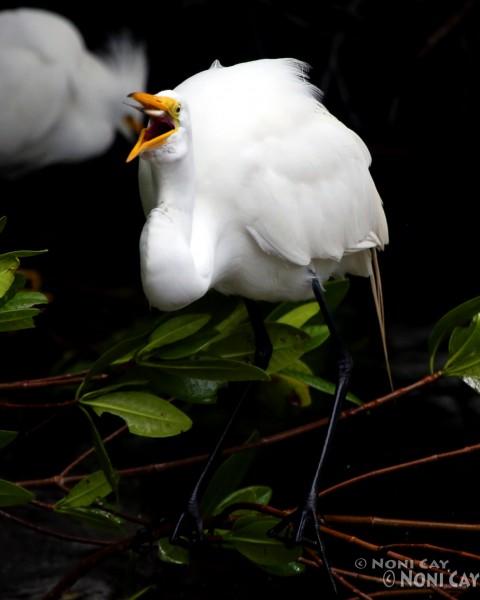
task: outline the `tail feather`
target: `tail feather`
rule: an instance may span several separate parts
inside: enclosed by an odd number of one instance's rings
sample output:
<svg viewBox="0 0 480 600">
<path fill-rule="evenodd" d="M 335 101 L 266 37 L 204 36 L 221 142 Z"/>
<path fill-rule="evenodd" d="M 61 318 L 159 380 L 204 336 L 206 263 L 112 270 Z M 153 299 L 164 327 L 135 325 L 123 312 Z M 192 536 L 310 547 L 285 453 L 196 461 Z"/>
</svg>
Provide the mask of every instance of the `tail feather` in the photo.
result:
<svg viewBox="0 0 480 600">
<path fill-rule="evenodd" d="M 372 263 L 373 269 L 370 278 L 372 293 L 380 329 L 381 338 L 383 351 L 389 383 L 392 390 L 394 390 L 393 382 L 386 338 L 386 333 L 384 307 L 384 303 L 382 285 L 380 270 L 378 260 L 377 252 L 375 248 L 371 249 L 372 259 Z"/>
</svg>

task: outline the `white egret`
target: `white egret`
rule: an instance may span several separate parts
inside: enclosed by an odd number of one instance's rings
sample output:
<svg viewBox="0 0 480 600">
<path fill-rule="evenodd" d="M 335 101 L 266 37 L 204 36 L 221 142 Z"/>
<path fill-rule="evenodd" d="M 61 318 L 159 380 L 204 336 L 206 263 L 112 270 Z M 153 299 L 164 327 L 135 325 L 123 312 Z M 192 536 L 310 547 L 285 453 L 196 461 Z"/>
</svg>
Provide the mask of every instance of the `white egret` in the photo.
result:
<svg viewBox="0 0 480 600">
<path fill-rule="evenodd" d="M 186 306 L 212 289 L 246 298 L 257 344 L 256 363 L 265 369 L 272 351 L 265 328 L 251 301 L 293 301 L 317 298 L 325 317 L 340 362 L 334 405 L 322 453 L 305 504 L 279 531 L 294 523 L 293 540 L 301 540 L 308 522 L 313 523 L 318 534 L 316 503 L 320 475 L 340 408 L 347 390 L 352 360 L 339 338 L 324 299 L 322 283 L 331 276 L 349 273 L 375 278 L 371 254 L 388 242 L 387 225 L 382 203 L 369 171 L 371 156 L 360 138 L 328 112 L 320 101 L 321 93 L 307 81 L 305 63 L 291 59 L 253 61 L 225 68 L 216 61 L 210 69 L 192 76 L 174 89 L 152 95 L 139 92 L 131 94 L 150 118 L 128 160 L 140 155 L 139 180 L 146 221 L 140 240 L 142 282 L 150 305 L 168 312 Z M 173 536 L 178 539 L 181 524 L 188 516 L 201 534 L 198 494 L 203 479 L 211 463 L 211 459 L 195 488 Z M 373 286 L 377 300 L 382 299 L 377 285 Z M 219 451 L 225 431 L 211 458 Z"/>
<path fill-rule="evenodd" d="M 117 129 L 127 135 L 132 133 L 132 127 L 139 125 L 135 133 L 141 128 L 140 120 L 134 120 L 137 111 L 124 105 L 124 97 L 130 90 L 144 87 L 146 82 L 147 64 L 144 48 L 123 35 L 112 38 L 108 50 L 102 55 L 94 55 L 88 51 L 76 26 L 60 15 L 42 10 L 22 9 L 0 11 L 0 170 L 7 174 L 17 174 L 40 168 L 52 163 L 81 161 L 103 153 L 112 144 Z"/>
</svg>

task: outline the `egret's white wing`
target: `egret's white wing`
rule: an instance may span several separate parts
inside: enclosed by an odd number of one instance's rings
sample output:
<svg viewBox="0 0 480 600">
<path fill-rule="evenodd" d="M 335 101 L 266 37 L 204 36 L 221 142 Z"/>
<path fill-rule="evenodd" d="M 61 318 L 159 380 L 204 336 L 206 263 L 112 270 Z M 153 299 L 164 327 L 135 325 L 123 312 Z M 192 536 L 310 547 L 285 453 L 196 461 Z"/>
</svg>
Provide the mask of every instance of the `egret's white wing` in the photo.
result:
<svg viewBox="0 0 480 600">
<path fill-rule="evenodd" d="M 240 215 L 245 226 L 265 252 L 274 253 L 295 264 L 304 265 L 316 258 L 332 258 L 339 262 L 345 254 L 387 243 L 387 227 L 380 199 L 369 173 L 370 155 L 360 138 L 331 115 L 319 101 L 320 93 L 305 80 L 305 64 L 289 59 L 258 61 L 202 72 L 185 81 L 176 90 L 187 99 L 190 108 L 199 202 L 214 203 L 219 223 L 228 224 L 231 215 Z"/>
</svg>

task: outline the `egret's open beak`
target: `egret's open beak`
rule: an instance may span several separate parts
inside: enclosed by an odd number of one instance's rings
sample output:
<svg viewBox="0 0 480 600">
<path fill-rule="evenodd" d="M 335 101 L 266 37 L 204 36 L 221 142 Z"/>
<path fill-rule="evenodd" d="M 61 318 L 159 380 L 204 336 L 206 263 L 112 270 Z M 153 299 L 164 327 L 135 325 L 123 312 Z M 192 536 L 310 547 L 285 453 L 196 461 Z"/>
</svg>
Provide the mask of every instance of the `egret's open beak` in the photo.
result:
<svg viewBox="0 0 480 600">
<path fill-rule="evenodd" d="M 164 144 L 169 137 L 178 130 L 179 124 L 178 116 L 179 110 L 179 102 L 172 98 L 164 96 L 156 96 L 141 92 L 134 92 L 128 96 L 135 100 L 142 106 L 141 110 L 150 117 L 149 125 L 140 131 L 139 137 L 135 145 L 129 155 L 126 162 L 130 162 L 144 151 L 153 149 Z"/>
</svg>

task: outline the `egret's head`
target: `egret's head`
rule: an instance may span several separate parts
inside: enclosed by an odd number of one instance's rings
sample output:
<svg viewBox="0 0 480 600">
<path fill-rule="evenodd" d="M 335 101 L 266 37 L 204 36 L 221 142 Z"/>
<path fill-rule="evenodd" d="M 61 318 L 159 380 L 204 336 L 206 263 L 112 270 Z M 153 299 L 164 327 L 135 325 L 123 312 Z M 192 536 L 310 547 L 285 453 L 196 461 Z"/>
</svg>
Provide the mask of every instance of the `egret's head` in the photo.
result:
<svg viewBox="0 0 480 600">
<path fill-rule="evenodd" d="M 156 162 L 163 162 L 175 160 L 182 157 L 188 148 L 187 131 L 188 113 L 179 96 L 171 90 L 154 95 L 141 92 L 134 92 L 129 96 L 141 105 L 141 111 L 149 117 L 148 125 L 141 130 L 137 142 L 127 158 L 128 163 L 139 155 Z"/>
</svg>

